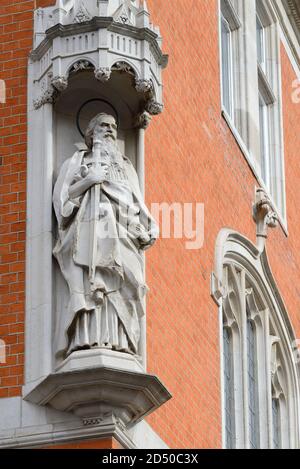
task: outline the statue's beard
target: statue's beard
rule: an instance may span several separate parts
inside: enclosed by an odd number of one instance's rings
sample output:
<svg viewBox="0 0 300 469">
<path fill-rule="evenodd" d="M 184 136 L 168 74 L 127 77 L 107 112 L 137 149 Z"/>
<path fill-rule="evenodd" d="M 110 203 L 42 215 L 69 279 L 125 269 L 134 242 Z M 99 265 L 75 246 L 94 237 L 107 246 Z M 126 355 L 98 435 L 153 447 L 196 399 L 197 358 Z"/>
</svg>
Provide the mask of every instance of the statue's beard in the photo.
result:
<svg viewBox="0 0 300 469">
<path fill-rule="evenodd" d="M 113 161 L 117 162 L 119 159 L 120 163 L 123 159 L 122 154 L 119 149 L 117 141 L 116 141 L 109 137 L 107 137 L 102 140 L 101 149 L 101 151 L 103 151 L 109 154 L 112 161 Z"/>
</svg>

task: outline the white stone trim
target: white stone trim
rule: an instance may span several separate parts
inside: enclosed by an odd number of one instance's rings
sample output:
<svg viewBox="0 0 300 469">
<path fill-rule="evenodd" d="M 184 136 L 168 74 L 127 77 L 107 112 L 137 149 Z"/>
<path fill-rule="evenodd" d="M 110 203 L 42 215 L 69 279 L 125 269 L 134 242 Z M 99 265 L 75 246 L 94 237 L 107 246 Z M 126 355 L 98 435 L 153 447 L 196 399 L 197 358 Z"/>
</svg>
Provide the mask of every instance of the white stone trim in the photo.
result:
<svg viewBox="0 0 300 469">
<path fill-rule="evenodd" d="M 0 449 L 9 448 L 30 448 L 74 442 L 83 442 L 87 440 L 114 437 L 120 444 L 126 448 L 147 449 L 164 449 L 168 448 L 166 444 L 152 428 L 148 423 L 144 421 L 137 424 L 126 433 L 126 434 L 116 427 L 112 425 L 100 426 L 84 426 L 81 420 L 69 415 L 52 410 L 54 409 L 40 407 L 23 401 L 21 397 L 7 398 L 0 399 Z"/>
<path fill-rule="evenodd" d="M 274 10 L 279 20 L 281 29 L 282 36 L 282 40 L 288 50 L 288 54 L 293 65 L 296 73 L 300 70 L 300 44 L 295 32 L 282 1 L 283 0 L 271 0 L 272 5 Z"/>
</svg>

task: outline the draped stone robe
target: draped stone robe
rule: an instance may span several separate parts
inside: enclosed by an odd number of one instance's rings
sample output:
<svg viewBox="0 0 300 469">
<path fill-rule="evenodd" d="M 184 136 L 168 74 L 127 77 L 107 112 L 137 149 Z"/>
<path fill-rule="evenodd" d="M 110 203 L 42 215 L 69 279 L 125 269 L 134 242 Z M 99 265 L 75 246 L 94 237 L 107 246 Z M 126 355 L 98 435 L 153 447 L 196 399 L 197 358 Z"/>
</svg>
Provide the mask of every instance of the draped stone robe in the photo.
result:
<svg viewBox="0 0 300 469">
<path fill-rule="evenodd" d="M 69 306 L 66 314 L 58 313 L 54 346 L 57 354 L 68 354 L 75 350 L 93 347 L 106 347 L 125 352 L 137 354 L 140 335 L 139 319 L 144 313 L 143 299 L 147 289 L 144 282 L 142 250 L 152 245 L 158 234 L 158 228 L 143 201 L 136 172 L 129 160 L 118 152 L 108 163 L 108 180 L 101 183 L 99 206 L 100 215 L 96 227 L 97 243 L 95 281 L 92 287 L 89 277 L 91 226 L 91 188 L 78 198 L 72 200 L 69 196 L 70 185 L 82 178 L 82 168 L 86 163 L 88 151 L 78 151 L 62 165 L 53 193 L 53 202 L 58 224 L 58 238 L 54 251 L 62 273 L 69 287 Z M 141 245 L 137 237 L 136 227 L 142 232 L 150 235 L 149 245 Z M 95 297 L 95 288 L 103 297 L 101 303 Z"/>
</svg>

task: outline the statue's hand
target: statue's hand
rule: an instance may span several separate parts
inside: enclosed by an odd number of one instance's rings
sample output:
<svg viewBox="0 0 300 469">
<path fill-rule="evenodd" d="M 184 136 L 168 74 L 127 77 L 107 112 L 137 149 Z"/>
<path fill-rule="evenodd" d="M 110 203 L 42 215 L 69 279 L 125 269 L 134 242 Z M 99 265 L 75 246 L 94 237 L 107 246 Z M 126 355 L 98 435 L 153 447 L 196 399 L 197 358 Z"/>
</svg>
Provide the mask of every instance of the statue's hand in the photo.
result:
<svg viewBox="0 0 300 469">
<path fill-rule="evenodd" d="M 85 179 L 90 183 L 90 187 L 96 184 L 100 184 L 107 179 L 108 175 L 108 166 L 106 165 L 92 165 L 89 169 L 88 173 Z"/>
</svg>

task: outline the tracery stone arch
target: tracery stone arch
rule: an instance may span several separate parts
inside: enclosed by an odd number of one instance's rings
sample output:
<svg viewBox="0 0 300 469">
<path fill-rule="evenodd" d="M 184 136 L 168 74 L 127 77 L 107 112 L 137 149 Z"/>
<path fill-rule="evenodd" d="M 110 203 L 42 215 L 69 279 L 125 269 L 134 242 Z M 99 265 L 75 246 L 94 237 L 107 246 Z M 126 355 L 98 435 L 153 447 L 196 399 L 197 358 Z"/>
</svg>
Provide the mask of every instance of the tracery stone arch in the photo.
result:
<svg viewBox="0 0 300 469">
<path fill-rule="evenodd" d="M 233 383 L 226 383 L 233 388 L 235 398 L 233 415 L 235 431 L 233 442 L 227 438 L 226 407 L 223 412 L 224 446 L 230 444 L 236 448 L 251 448 L 249 424 L 249 386 L 247 346 L 247 321 L 251 322 L 255 336 L 256 363 L 255 374 L 255 381 L 257 388 L 257 424 L 258 444 L 259 448 L 271 448 L 275 447 L 292 448 L 298 447 L 299 429 L 299 367 L 294 358 L 293 350 L 295 335 L 286 309 L 277 287 L 269 265 L 266 250 L 260 250 L 249 240 L 240 234 L 224 228 L 219 234 L 216 245 L 215 270 L 212 276 L 212 295 L 219 307 L 221 345 L 224 352 L 224 342 L 221 335 L 223 328 L 229 329 L 232 339 L 233 361 Z M 227 405 L 226 398 L 228 394 L 224 375 L 223 380 L 223 407 Z M 224 372 L 224 365 L 225 357 L 221 363 Z M 240 343 L 234 338 L 239 337 Z M 278 419 L 275 426 L 274 418 Z"/>
</svg>

